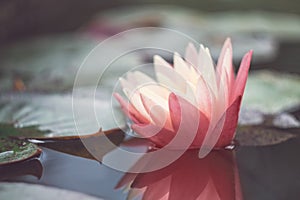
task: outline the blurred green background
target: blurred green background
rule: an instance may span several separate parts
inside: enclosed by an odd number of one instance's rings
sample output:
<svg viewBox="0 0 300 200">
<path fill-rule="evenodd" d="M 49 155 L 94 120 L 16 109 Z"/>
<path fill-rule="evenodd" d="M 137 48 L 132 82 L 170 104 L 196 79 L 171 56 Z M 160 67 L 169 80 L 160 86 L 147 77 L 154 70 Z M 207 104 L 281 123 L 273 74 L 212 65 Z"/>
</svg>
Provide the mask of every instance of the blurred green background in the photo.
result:
<svg viewBox="0 0 300 200">
<path fill-rule="evenodd" d="M 233 10 L 238 11 L 251 11 L 256 10 L 280 12 L 285 12 L 289 13 L 300 14 L 300 3 L 296 0 L 265 0 L 267 1 L 255 0 L 250 1 L 242 0 L 212 0 L 208 1 L 190 0 L 181 1 L 181 0 L 172 1 L 160 0 L 149 1 L 145 0 L 129 0 L 125 1 L 119 0 L 110 1 L 88 0 L 45 0 L 41 1 L 37 0 L 29 0 L 25 1 L 15 0 L 2 0 L 0 3 L 0 43 L 5 43 L 38 35 L 45 34 L 62 32 L 75 30 L 92 18 L 95 14 L 113 8 L 134 5 L 147 5 L 154 4 L 177 5 L 182 7 L 195 9 L 197 11 L 214 11 L 212 12 Z"/>
</svg>

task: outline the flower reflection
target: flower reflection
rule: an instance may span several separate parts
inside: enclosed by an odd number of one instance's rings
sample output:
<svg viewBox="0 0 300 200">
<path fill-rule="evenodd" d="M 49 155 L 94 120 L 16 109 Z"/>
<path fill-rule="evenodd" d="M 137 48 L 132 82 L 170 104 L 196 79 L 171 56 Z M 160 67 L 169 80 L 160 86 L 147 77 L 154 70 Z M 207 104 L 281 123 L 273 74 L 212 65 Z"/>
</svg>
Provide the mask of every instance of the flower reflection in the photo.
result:
<svg viewBox="0 0 300 200">
<path fill-rule="evenodd" d="M 235 160 L 235 156 L 233 151 L 224 150 L 216 151 L 211 151 L 204 159 L 199 159 L 197 150 L 188 150 L 176 161 L 164 168 L 159 170 L 147 173 L 126 173 L 115 188 L 129 187 L 129 199 L 165 199 L 180 200 L 184 199 L 193 200 L 195 199 L 200 200 L 241 200 L 242 196 L 238 172 Z M 142 170 L 143 166 L 139 166 L 141 162 L 138 161 L 133 167 L 138 168 Z M 154 158 L 147 161 L 149 165 L 154 162 L 160 162 Z"/>
</svg>

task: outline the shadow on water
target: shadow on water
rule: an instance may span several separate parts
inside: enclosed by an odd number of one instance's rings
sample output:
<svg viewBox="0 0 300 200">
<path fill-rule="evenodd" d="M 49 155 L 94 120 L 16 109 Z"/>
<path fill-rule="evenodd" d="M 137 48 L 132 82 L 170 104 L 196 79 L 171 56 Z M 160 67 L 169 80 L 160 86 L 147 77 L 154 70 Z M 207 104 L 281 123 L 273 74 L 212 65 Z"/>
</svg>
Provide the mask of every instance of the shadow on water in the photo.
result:
<svg viewBox="0 0 300 200">
<path fill-rule="evenodd" d="M 240 199 L 242 194 L 243 199 L 272 200 L 296 199 L 299 197 L 300 177 L 300 160 L 298 154 L 300 151 L 300 139 L 298 138 L 276 145 L 261 147 L 238 147 L 236 151 L 214 151 L 203 159 L 198 159 L 197 155 L 197 151 L 188 151 L 176 161 L 163 169 L 152 172 L 136 174 L 130 173 L 125 174 L 109 168 L 93 160 L 73 156 L 44 148 L 42 156 L 40 160 L 36 159 L 29 160 L 18 166 L 10 166 L 10 168 L 1 168 L 0 180 L 26 182 L 53 186 L 57 187 L 81 192 L 107 199 L 125 199 L 129 196 L 142 195 L 151 199 L 159 197 L 181 199 L 183 195 L 189 199 Z M 148 162 L 156 162 L 150 159 Z"/>
</svg>

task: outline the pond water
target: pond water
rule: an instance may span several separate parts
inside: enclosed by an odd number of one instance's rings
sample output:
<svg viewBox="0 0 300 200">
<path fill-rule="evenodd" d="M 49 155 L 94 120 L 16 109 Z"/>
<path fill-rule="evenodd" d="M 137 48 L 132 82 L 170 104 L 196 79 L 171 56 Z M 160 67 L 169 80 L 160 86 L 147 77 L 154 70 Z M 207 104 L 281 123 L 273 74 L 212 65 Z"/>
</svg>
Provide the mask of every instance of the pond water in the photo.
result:
<svg viewBox="0 0 300 200">
<path fill-rule="evenodd" d="M 129 177 L 129 180 L 138 179 L 134 187 L 139 184 L 146 185 L 148 188 L 155 187 L 157 191 L 162 190 L 161 184 L 165 182 L 167 176 L 172 177 L 173 183 L 181 176 L 179 193 L 187 192 L 192 183 L 195 188 L 199 188 L 199 192 L 214 197 L 213 190 L 209 193 L 207 188 L 203 190 L 202 185 L 207 183 L 207 176 L 212 177 L 214 187 L 218 189 L 220 199 L 227 199 L 233 196 L 238 200 L 237 194 L 242 191 L 244 199 L 269 200 L 275 200 L 296 199 L 299 197 L 300 179 L 300 161 L 298 153 L 300 152 L 300 139 L 292 139 L 283 143 L 275 145 L 263 147 L 238 147 L 233 151 L 228 151 L 212 152 L 208 157 L 201 161 L 191 156 L 179 161 L 161 173 L 152 172 L 143 174 L 139 177 Z M 125 173 L 111 169 L 93 160 L 86 159 L 69 155 L 45 148 L 43 148 L 43 153 L 40 160 L 43 167 L 43 171 L 40 179 L 28 175 L 15 178 L 10 178 L 6 181 L 18 181 L 52 186 L 80 192 L 107 199 L 126 199 L 128 195 L 128 191 L 115 188 L 118 183 L 125 175 Z M 239 184 L 236 178 L 229 176 L 238 172 L 241 185 L 241 191 L 238 186 Z M 170 193 L 175 192 L 174 188 L 168 188 Z M 208 171 L 215 165 L 217 170 Z M 149 176 L 158 180 L 149 180 Z M 185 170 L 181 171 L 183 167 Z"/>
<path fill-rule="evenodd" d="M 7 183 L 20 182 L 54 187 L 77 192 L 108 200 L 123 200 L 135 196 L 139 199 L 143 193 L 146 200 L 161 197 L 178 200 L 188 199 L 237 200 L 292 200 L 300 198 L 300 138 L 295 136 L 299 134 L 299 122 L 291 135 L 292 139 L 282 142 L 281 138 L 290 131 L 281 127 L 276 127 L 271 119 L 265 126 L 271 130 L 271 136 L 258 145 L 251 140 L 258 135 L 268 136 L 267 129 L 260 130 L 250 127 L 250 136 L 243 139 L 255 146 L 247 146 L 240 140 L 241 145 L 232 150 L 223 150 L 213 151 L 203 159 L 199 159 L 195 150 L 188 151 L 172 164 L 160 170 L 147 173 L 132 174 L 115 170 L 96 161 L 42 147 L 42 153 L 39 159 L 34 158 L 21 163 L 0 167 L 0 195 L 5 192 L 2 186 Z M 112 121 L 110 102 L 103 100 L 112 94 L 105 87 L 111 88 L 115 85 L 114 78 L 118 79 L 120 74 L 148 61 L 152 62 L 152 51 L 135 52 L 114 62 L 110 71 L 103 77 L 103 88 L 99 87 L 95 103 L 89 96 L 91 81 L 96 78 L 99 67 L 98 58 L 91 62 L 90 71 L 84 75 L 78 95 L 74 95 L 79 102 L 72 108 L 73 97 L 71 93 L 78 68 L 85 57 L 103 38 L 91 37 L 90 33 L 96 30 L 94 26 L 88 27 L 79 33 L 37 38 L 20 43 L 10 45 L 1 49 L 0 70 L 0 123 L 14 123 L 13 129 L 29 127 L 29 131 L 17 132 L 20 136 L 31 138 L 33 128 L 38 127 L 37 136 L 43 135 L 49 138 L 59 136 L 72 136 L 76 133 L 73 109 L 81 111 L 77 122 L 83 130 L 82 133 L 94 133 L 99 130 L 99 125 L 88 116 L 88 105 L 94 105 L 103 129 L 108 130 L 117 126 Z M 255 54 L 246 90 L 243 100 L 244 105 L 258 109 L 254 115 L 246 115 L 246 120 L 260 121 L 264 113 L 273 117 L 289 108 L 298 108 L 291 114 L 300 120 L 299 109 L 299 58 L 298 54 L 300 47 L 298 29 L 298 18 L 283 18 L 283 16 L 264 13 L 234 14 L 225 18 L 207 14 L 185 18 L 178 14 L 183 13 L 169 10 L 168 15 L 154 18 L 154 22 L 166 23 L 166 28 L 179 27 L 198 40 L 208 42 L 208 46 L 213 46 L 214 60 L 218 55 L 218 43 L 225 35 L 219 38 L 220 32 L 214 23 L 232 24 L 233 19 L 259 17 L 252 21 L 257 22 L 272 19 L 270 31 L 261 35 L 261 26 L 255 27 L 245 35 L 240 35 L 239 30 L 229 26 L 235 43 L 234 63 L 237 67 L 245 47 L 254 49 Z M 109 45 L 101 55 L 105 58 L 121 46 L 134 46 L 145 41 L 145 31 L 133 37 L 114 41 L 114 45 Z M 124 17 L 122 13 L 116 15 L 107 22 L 110 26 L 101 25 L 108 30 L 115 28 L 117 32 L 122 30 Z M 160 43 L 169 42 L 171 47 L 180 46 L 178 41 L 166 34 L 151 35 L 151 39 Z M 147 23 L 152 15 L 141 17 L 137 14 L 130 16 L 135 20 L 124 20 L 129 22 L 128 27 L 136 27 L 139 22 L 138 18 Z M 283 32 L 287 34 L 286 39 L 294 34 L 295 40 L 274 40 L 278 37 L 284 38 Z M 70 148 L 84 154 L 78 142 Z M 284 25 L 291 21 L 292 30 L 288 31 Z M 7 128 L 1 134 L 13 135 Z M 69 147 L 59 145 L 62 151 L 68 151 Z M 160 161 L 152 158 L 146 162 L 156 163 Z M 279 74 L 273 71 L 262 71 L 262 69 L 278 70 Z M 242 21 L 236 25 L 237 28 L 246 23 Z M 166 60 L 171 59 L 172 55 L 167 55 Z M 198 27 L 192 19 L 197 19 Z M 122 27 L 112 25 L 122 23 Z M 144 167 L 137 163 L 134 167 Z M 146 10 L 133 8 L 142 12 Z M 127 14 L 132 12 L 128 9 Z"/>
</svg>

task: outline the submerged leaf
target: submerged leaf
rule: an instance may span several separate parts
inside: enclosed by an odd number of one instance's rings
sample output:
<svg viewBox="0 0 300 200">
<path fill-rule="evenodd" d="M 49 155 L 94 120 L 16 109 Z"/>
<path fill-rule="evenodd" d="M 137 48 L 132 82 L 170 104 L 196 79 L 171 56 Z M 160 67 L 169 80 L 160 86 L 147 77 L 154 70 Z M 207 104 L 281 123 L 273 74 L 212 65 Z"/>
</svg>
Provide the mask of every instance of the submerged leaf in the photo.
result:
<svg viewBox="0 0 300 200">
<path fill-rule="evenodd" d="M 273 127 L 269 127 L 258 125 L 254 126 L 239 126 L 237 130 L 237 133 L 235 138 L 241 146 L 262 146 L 278 144 L 282 142 L 284 142 L 290 139 L 297 137 L 298 136 L 294 133 L 300 132 L 300 129 L 296 130 L 292 129 L 282 129 Z"/>
<path fill-rule="evenodd" d="M 8 199 L 12 200 L 27 199 L 41 199 L 45 200 L 62 199 L 83 200 L 100 200 L 100 198 L 93 197 L 89 195 L 84 194 L 77 192 L 60 189 L 52 187 L 39 185 L 35 184 L 19 183 L 1 183 L 0 188 L 0 199 Z"/>
</svg>

